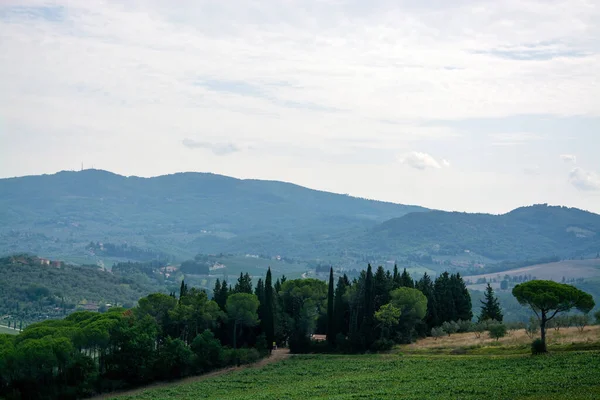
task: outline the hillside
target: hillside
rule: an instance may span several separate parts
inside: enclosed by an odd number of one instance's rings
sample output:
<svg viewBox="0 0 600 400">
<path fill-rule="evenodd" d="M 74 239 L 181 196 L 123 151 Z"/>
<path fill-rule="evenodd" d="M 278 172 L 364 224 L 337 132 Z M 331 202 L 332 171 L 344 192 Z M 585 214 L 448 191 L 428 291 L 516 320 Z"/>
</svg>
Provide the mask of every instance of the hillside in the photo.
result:
<svg viewBox="0 0 600 400">
<path fill-rule="evenodd" d="M 531 259 L 556 255 L 563 258 L 595 256 L 600 249 L 600 215 L 572 208 L 541 205 L 536 205 L 517 209 L 503 215 L 476 214 L 436 211 L 410 214 L 384 222 L 373 229 L 364 239 L 365 246 L 372 251 L 396 253 L 419 252 L 435 255 L 457 255 L 471 253 L 498 260 L 518 260 Z"/>
<path fill-rule="evenodd" d="M 53 175 L 31 176 L 0 180 L 0 254 L 25 251 L 47 256 L 81 256 L 86 254 L 85 247 L 90 242 L 104 241 L 118 244 L 127 243 L 136 247 L 174 255 L 183 259 L 199 253 L 226 252 L 312 257 L 324 251 L 333 238 L 370 228 L 376 224 L 424 208 L 368 200 L 314 190 L 283 182 L 238 179 L 206 173 L 181 173 L 151 178 L 126 177 L 99 170 L 85 170 L 78 172 L 61 172 Z"/>
<path fill-rule="evenodd" d="M 158 284 L 142 274 L 136 273 L 118 275 L 98 269 L 96 266 L 74 266 L 57 262 L 45 265 L 35 256 L 20 255 L 0 258 L 0 317 L 5 317 L 10 321 L 22 321 L 27 324 L 31 322 L 51 318 L 60 318 L 76 309 L 84 308 L 94 310 L 106 303 L 133 306 L 139 298 L 153 291 L 166 290 L 168 283 Z M 173 290 L 178 287 L 179 281 L 172 284 Z"/>
</svg>

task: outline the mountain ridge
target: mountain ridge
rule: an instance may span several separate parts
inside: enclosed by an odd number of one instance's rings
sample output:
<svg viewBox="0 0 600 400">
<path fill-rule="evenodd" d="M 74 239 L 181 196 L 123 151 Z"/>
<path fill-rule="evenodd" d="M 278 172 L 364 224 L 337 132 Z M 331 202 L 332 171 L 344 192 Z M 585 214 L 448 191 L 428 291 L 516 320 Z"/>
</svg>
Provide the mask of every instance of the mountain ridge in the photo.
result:
<svg viewBox="0 0 600 400">
<path fill-rule="evenodd" d="M 431 210 L 422 207 L 365 199 L 313 189 L 286 182 L 236 178 L 210 173 L 184 172 L 147 178 L 132 176 L 128 177 L 101 170 L 65 171 L 54 174 L 0 179 L 0 254 L 25 251 L 48 256 L 88 256 L 87 245 L 91 242 L 103 242 L 134 247 L 143 254 L 168 254 L 180 259 L 190 258 L 199 253 L 210 254 L 220 253 L 276 255 L 307 260 L 317 259 L 343 263 L 362 262 L 366 259 L 399 259 L 416 254 L 442 258 L 461 255 L 466 251 L 494 260 L 521 260 L 553 256 L 574 257 L 595 255 L 600 249 L 600 215 L 575 208 L 542 204 L 520 207 L 503 214 L 494 214 Z"/>
<path fill-rule="evenodd" d="M 536 205 L 520 207 L 504 214 L 450 212 L 433 210 L 421 213 L 412 213 L 386 221 L 373 228 L 374 242 L 386 244 L 389 250 L 391 243 L 401 243 L 415 251 L 456 255 L 467 250 L 494 259 L 516 259 L 535 258 L 553 255 L 564 257 L 587 256 L 596 254 L 600 249 L 600 215 L 575 208 L 563 206 L 550 206 L 544 203 Z M 386 247 L 382 246 L 380 250 L 385 251 Z"/>
</svg>

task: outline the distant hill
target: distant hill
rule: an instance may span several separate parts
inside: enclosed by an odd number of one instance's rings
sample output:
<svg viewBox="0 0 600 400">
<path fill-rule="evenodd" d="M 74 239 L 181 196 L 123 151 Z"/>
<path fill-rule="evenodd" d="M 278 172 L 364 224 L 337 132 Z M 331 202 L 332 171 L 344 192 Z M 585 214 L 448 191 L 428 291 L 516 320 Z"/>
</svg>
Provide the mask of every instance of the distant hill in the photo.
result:
<svg viewBox="0 0 600 400">
<path fill-rule="evenodd" d="M 126 243 L 142 254 L 145 249 L 186 259 L 198 253 L 234 252 L 310 258 L 331 250 L 338 238 L 358 234 L 384 221 L 413 212 L 425 211 L 425 208 L 368 200 L 314 190 L 283 182 L 238 179 L 207 173 L 181 173 L 151 178 L 127 177 L 100 170 L 86 170 L 78 172 L 61 172 L 53 175 L 31 176 L 0 180 L 0 254 L 10 254 L 23 251 L 48 256 L 90 256 L 89 242 L 109 242 L 117 246 Z"/>
<path fill-rule="evenodd" d="M 436 211 L 413 213 L 387 221 L 377 226 L 362 239 L 366 248 L 372 251 L 398 253 L 420 252 L 436 255 L 458 255 L 470 252 L 497 260 L 517 260 L 532 259 L 556 255 L 562 258 L 595 256 L 600 249 L 600 215 L 572 208 L 542 205 L 536 205 L 517 209 L 503 215 L 475 214 Z"/>
</svg>

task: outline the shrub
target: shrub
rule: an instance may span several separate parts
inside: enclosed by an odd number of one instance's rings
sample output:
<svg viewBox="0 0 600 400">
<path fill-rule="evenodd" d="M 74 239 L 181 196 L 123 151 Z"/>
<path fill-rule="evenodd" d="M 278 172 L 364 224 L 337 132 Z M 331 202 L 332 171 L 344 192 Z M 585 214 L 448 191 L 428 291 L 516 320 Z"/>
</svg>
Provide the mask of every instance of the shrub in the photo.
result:
<svg viewBox="0 0 600 400">
<path fill-rule="evenodd" d="M 436 340 L 440 337 L 441 337 L 447 334 L 446 333 L 442 327 L 433 327 L 431 331 L 431 336 Z"/>
<path fill-rule="evenodd" d="M 388 351 L 392 349 L 394 345 L 394 341 L 387 339 L 383 338 L 374 342 L 373 346 L 372 347 L 373 350 L 379 352 Z"/>
<path fill-rule="evenodd" d="M 545 342 L 538 338 L 533 341 L 531 345 L 531 350 L 533 355 L 543 354 L 547 351 Z"/>
<path fill-rule="evenodd" d="M 458 328 L 458 332 L 465 333 L 465 332 L 469 332 L 471 331 L 473 327 L 473 323 L 469 320 L 458 320 L 457 322 Z"/>
<path fill-rule="evenodd" d="M 336 348 L 338 352 L 343 353 L 351 353 L 352 349 L 350 341 L 348 340 L 346 336 L 339 332 L 336 336 Z"/>
<path fill-rule="evenodd" d="M 557 332 L 561 328 L 565 328 L 571 326 L 571 320 L 569 316 L 565 315 L 559 315 L 548 322 L 547 325 L 548 328 L 554 328 Z"/>
<path fill-rule="evenodd" d="M 597 324 L 600 324 L 600 310 L 598 311 L 594 314 L 594 315 Z"/>
<path fill-rule="evenodd" d="M 578 330 L 580 333 L 584 331 L 585 325 L 586 327 L 589 323 L 589 315 L 587 314 L 582 314 L 578 315 L 575 315 L 571 316 L 569 320 L 571 324 L 571 325 L 576 326 Z"/>
<path fill-rule="evenodd" d="M 253 363 L 257 361 L 261 358 L 260 353 L 254 348 L 241 348 L 236 350 L 238 354 L 239 364 L 243 365 L 245 364 L 249 364 Z"/>
<path fill-rule="evenodd" d="M 293 335 L 289 341 L 289 346 L 291 354 L 305 354 L 311 352 L 311 341 L 309 337 L 305 335 Z"/>
<path fill-rule="evenodd" d="M 255 347 L 263 357 L 270 353 L 269 352 L 270 348 L 268 346 L 266 339 L 266 333 L 262 333 L 258 336 L 257 337 Z"/>
<path fill-rule="evenodd" d="M 180 339 L 172 339 L 168 337 L 156 361 L 155 370 L 156 378 L 161 379 L 170 379 L 183 377 L 188 375 L 193 364 L 194 355 L 191 349 Z"/>
<path fill-rule="evenodd" d="M 500 324 L 495 324 L 490 326 L 489 329 L 489 336 L 497 341 L 499 340 L 499 338 L 505 337 L 507 333 L 507 328 L 505 324 L 499 323 Z"/>
<path fill-rule="evenodd" d="M 472 330 L 475 334 L 475 337 L 479 339 L 480 338 L 482 333 L 485 332 L 487 323 L 483 322 L 479 322 L 473 326 Z"/>
<path fill-rule="evenodd" d="M 450 322 L 447 321 L 442 324 L 442 328 L 447 334 L 449 336 L 454 333 L 458 332 L 459 327 L 458 323 L 454 321 L 450 321 Z"/>
<path fill-rule="evenodd" d="M 214 334 L 209 330 L 205 330 L 204 332 L 196 336 L 190 347 L 196 356 L 196 367 L 198 371 L 204 372 L 221 366 L 224 362 L 224 353 L 223 348 L 219 340 L 215 338 Z"/>
<path fill-rule="evenodd" d="M 508 330 L 511 331 L 517 331 L 522 329 L 526 329 L 526 325 L 527 326 L 524 322 L 512 322 L 504 324 L 506 325 Z"/>
<path fill-rule="evenodd" d="M 534 317 L 530 317 L 529 322 L 526 327 L 525 331 L 528 337 L 532 339 L 536 335 L 539 330 L 539 321 Z"/>
</svg>

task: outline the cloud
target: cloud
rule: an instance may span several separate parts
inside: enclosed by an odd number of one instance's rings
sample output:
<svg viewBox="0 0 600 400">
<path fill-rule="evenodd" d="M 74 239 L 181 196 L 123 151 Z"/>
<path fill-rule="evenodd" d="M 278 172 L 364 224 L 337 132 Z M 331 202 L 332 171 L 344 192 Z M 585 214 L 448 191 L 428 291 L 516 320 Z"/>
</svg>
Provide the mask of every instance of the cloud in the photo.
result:
<svg viewBox="0 0 600 400">
<path fill-rule="evenodd" d="M 577 160 L 577 158 L 575 155 L 571 154 L 563 154 L 558 157 L 566 163 L 570 163 L 575 164 Z"/>
<path fill-rule="evenodd" d="M 185 138 L 182 142 L 184 146 L 190 149 L 196 149 L 200 148 L 203 149 L 207 149 L 211 151 L 216 155 L 222 156 L 223 155 L 228 155 L 242 150 L 239 147 L 232 143 L 212 143 Z"/>
<path fill-rule="evenodd" d="M 416 169 L 423 170 L 431 168 L 435 169 L 439 169 L 443 167 L 448 167 L 451 165 L 447 160 L 443 159 L 439 161 L 429 154 L 421 152 L 413 151 L 401 157 L 400 162 Z"/>
<path fill-rule="evenodd" d="M 569 180 L 572 185 L 578 189 L 584 191 L 593 191 L 600 190 L 600 176 L 594 172 L 588 171 L 578 167 L 575 167 L 571 172 L 569 176 Z"/>
<path fill-rule="evenodd" d="M 523 171 L 526 175 L 539 175 L 540 173 L 540 166 L 536 165 L 532 165 L 524 168 Z"/>
<path fill-rule="evenodd" d="M 525 132 L 511 132 L 507 133 L 497 133 L 489 134 L 489 137 L 493 140 L 492 145 L 495 146 L 508 146 L 521 145 L 533 141 L 539 140 L 542 138 L 537 134 Z"/>
</svg>

